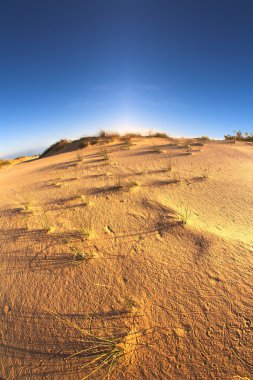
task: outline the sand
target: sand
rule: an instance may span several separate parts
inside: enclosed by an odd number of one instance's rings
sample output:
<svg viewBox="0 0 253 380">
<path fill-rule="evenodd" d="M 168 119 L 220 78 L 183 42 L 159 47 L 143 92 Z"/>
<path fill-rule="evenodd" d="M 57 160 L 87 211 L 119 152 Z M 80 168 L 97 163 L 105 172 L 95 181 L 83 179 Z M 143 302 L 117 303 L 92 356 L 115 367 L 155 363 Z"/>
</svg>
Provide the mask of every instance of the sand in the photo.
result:
<svg viewBox="0 0 253 380">
<path fill-rule="evenodd" d="M 117 140 L 106 145 L 106 153 L 97 145 L 79 150 L 8 166 L 0 170 L 0 378 L 7 380 L 22 379 L 83 379 L 90 375 L 89 379 L 102 379 L 108 375 L 112 379 L 189 379 L 193 380 L 212 379 L 253 379 L 253 182 L 253 145 L 242 143 L 209 142 L 187 148 L 183 139 L 175 145 L 163 138 L 135 138 L 129 148 Z"/>
</svg>

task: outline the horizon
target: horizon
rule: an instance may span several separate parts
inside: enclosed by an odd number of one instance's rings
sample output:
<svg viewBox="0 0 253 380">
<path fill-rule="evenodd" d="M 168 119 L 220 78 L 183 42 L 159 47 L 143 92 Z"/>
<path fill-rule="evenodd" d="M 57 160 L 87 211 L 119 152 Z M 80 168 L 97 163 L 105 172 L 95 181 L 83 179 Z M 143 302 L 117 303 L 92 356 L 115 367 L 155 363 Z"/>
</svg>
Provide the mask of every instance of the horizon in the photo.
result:
<svg viewBox="0 0 253 380">
<path fill-rule="evenodd" d="M 0 127 L 1 131 L 0 158 L 38 149 L 42 149 L 63 138 L 76 139 L 83 136 L 96 134 L 100 130 L 124 132 L 136 132 L 152 130 L 164 132 L 171 136 L 196 137 L 206 134 L 211 138 L 220 138 L 237 130 L 252 132 L 253 126 L 253 71 L 252 20 L 253 4 L 250 0 L 236 1 L 195 1 L 135 0 L 113 0 L 73 1 L 63 0 L 60 7 L 56 1 L 45 0 L 42 5 L 31 0 L 20 1 L 12 0 L 0 6 L 0 43 L 2 55 L 0 65 Z"/>
</svg>

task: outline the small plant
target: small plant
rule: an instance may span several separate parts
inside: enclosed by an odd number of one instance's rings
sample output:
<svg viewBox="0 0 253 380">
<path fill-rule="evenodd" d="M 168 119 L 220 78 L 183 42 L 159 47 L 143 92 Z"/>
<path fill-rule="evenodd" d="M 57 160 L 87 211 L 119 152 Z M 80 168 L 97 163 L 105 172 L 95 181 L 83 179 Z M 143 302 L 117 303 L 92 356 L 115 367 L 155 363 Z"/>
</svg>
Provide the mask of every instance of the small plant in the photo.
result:
<svg viewBox="0 0 253 380">
<path fill-rule="evenodd" d="M 84 206 L 88 206 L 90 202 L 89 200 L 89 196 L 86 194 L 80 194 L 79 196 L 81 201 Z"/>
<path fill-rule="evenodd" d="M 158 154 L 162 153 L 162 150 L 157 146 L 153 146 L 152 151 L 154 153 L 158 153 Z"/>
<path fill-rule="evenodd" d="M 129 310 L 130 312 L 136 305 L 136 303 L 132 297 L 127 293 L 126 292 L 124 299 L 124 304 L 125 308 Z"/>
<path fill-rule="evenodd" d="M 133 145 L 132 141 L 132 137 L 130 136 L 125 136 L 121 138 L 121 140 L 123 143 L 124 144 L 123 149 L 131 149 L 129 148 Z"/>
<path fill-rule="evenodd" d="M 181 177 L 179 172 L 174 172 L 173 175 L 173 182 L 178 183 L 181 181 Z"/>
<path fill-rule="evenodd" d="M 83 342 L 83 346 L 69 353 L 67 359 L 69 362 L 73 359 L 80 359 L 80 369 L 86 372 L 82 378 L 84 380 L 96 376 L 96 378 L 110 379 L 112 373 L 121 360 L 122 359 L 134 352 L 138 343 L 138 337 L 142 335 L 142 331 L 137 331 L 135 328 L 131 329 L 123 324 L 117 328 L 113 328 L 97 327 L 94 330 L 92 324 L 93 320 L 92 316 L 88 316 L 90 321 L 89 325 L 86 328 L 82 327 L 76 322 L 53 311 L 52 313 L 64 324 L 67 328 L 73 331 L 80 336 L 80 342 Z M 103 377 L 96 375 L 104 369 L 105 373 Z"/>
<path fill-rule="evenodd" d="M 131 190 L 132 189 L 137 189 L 135 188 L 139 187 L 139 183 L 135 181 L 131 181 L 133 182 L 128 182 L 126 183 L 126 187 Z"/>
<path fill-rule="evenodd" d="M 83 162 L 83 157 L 79 151 L 76 155 L 77 159 L 77 163 L 79 163 Z"/>
<path fill-rule="evenodd" d="M 108 152 L 106 147 L 101 147 L 100 149 L 100 153 L 104 161 L 109 164 L 109 157 Z"/>
<path fill-rule="evenodd" d="M 71 254 L 72 252 L 73 258 L 72 263 L 75 265 L 79 265 L 83 262 L 91 259 L 94 258 L 94 254 L 90 253 L 84 252 L 81 250 L 75 249 L 77 248 L 72 248 Z"/>
<path fill-rule="evenodd" d="M 135 188 L 139 186 L 138 182 L 132 181 L 126 182 L 125 180 L 124 183 L 121 179 L 121 176 L 117 176 L 116 178 L 116 182 L 114 186 L 115 189 L 117 190 L 130 189 L 128 190 Z"/>
<path fill-rule="evenodd" d="M 116 179 L 115 188 L 118 189 L 118 190 L 123 188 L 123 184 L 121 178 L 121 176 L 119 175 L 115 177 L 117 178 Z"/>
<path fill-rule="evenodd" d="M 171 172 L 172 170 L 172 162 L 170 156 L 167 162 L 166 166 L 164 170 L 166 172 Z"/>
<path fill-rule="evenodd" d="M 90 214 L 88 222 L 83 219 L 82 215 L 78 215 L 78 213 L 75 218 L 75 221 L 77 224 L 76 230 L 77 232 L 80 236 L 82 241 L 86 240 L 90 240 L 96 237 L 96 234 L 92 225 L 92 217 Z"/>
<path fill-rule="evenodd" d="M 210 165 L 204 165 L 202 168 L 202 178 L 207 179 L 209 178 L 210 172 Z"/>
<path fill-rule="evenodd" d="M 187 205 L 183 205 L 183 203 L 180 207 L 179 211 L 176 212 L 176 214 L 178 218 L 183 225 L 185 225 L 187 224 L 189 219 L 191 215 L 192 214 L 188 204 Z"/>
<path fill-rule="evenodd" d="M 18 209 L 21 214 L 32 214 L 34 210 L 33 209 L 32 201 L 29 199 L 25 197 L 18 197 L 18 201 L 19 201 L 21 205 L 20 205 L 19 209 Z"/>
<path fill-rule="evenodd" d="M 192 146 L 191 145 L 187 145 L 186 147 L 186 151 L 189 155 L 192 154 Z"/>
<path fill-rule="evenodd" d="M 56 188 L 59 188 L 63 186 L 64 185 L 60 182 L 52 182 L 52 186 Z"/>
<path fill-rule="evenodd" d="M 45 230 L 46 233 L 54 233 L 55 231 L 55 227 L 51 224 L 49 220 L 48 215 L 45 210 L 45 212 L 43 212 L 43 218 L 42 216 L 43 226 L 44 227 L 43 230 Z"/>
<path fill-rule="evenodd" d="M 21 206 L 21 210 L 20 208 L 21 213 L 29 214 L 33 213 L 33 210 L 31 201 L 25 201 Z"/>
</svg>

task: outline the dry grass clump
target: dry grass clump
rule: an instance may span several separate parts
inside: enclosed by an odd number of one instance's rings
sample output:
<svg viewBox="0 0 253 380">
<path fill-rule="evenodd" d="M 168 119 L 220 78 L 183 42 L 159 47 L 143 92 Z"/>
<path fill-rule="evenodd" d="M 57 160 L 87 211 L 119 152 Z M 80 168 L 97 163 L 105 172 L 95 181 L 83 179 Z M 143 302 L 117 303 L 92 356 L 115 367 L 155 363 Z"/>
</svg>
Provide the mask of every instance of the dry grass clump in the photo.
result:
<svg viewBox="0 0 253 380">
<path fill-rule="evenodd" d="M 75 218 L 75 229 L 77 233 L 80 237 L 82 241 L 87 240 L 91 240 L 95 238 L 96 236 L 95 229 L 94 231 L 92 220 L 92 214 L 88 215 L 88 217 L 84 218 L 84 214 L 83 216 L 82 213 L 76 213 Z"/>
<path fill-rule="evenodd" d="M 56 229 L 54 225 L 50 223 L 50 220 L 46 211 L 45 210 L 42 214 L 41 219 L 43 225 L 43 229 L 45 232 L 51 234 L 49 233 L 54 233 Z"/>
<path fill-rule="evenodd" d="M 81 149 L 85 148 L 89 146 L 89 143 L 87 139 L 84 138 L 80 139 L 79 146 L 80 150 Z"/>
<path fill-rule="evenodd" d="M 104 160 L 108 165 L 110 160 L 109 158 L 108 151 L 106 147 L 101 147 L 100 150 L 100 155 L 101 155 L 103 160 Z"/>
<path fill-rule="evenodd" d="M 99 137 L 95 136 L 90 136 L 88 137 L 84 137 L 79 140 L 79 148 L 82 149 L 89 146 L 90 145 L 95 145 L 99 143 Z"/>
<path fill-rule="evenodd" d="M 180 183 L 181 179 L 180 173 L 176 171 L 177 172 L 173 172 L 173 177 L 170 182 L 173 183 Z"/>
<path fill-rule="evenodd" d="M 183 225 L 186 225 L 188 223 L 189 219 L 190 218 L 192 213 L 190 209 L 188 204 L 181 204 L 181 205 L 178 211 L 176 211 L 176 215 L 177 217 Z"/>
<path fill-rule="evenodd" d="M 130 136 L 123 136 L 125 137 L 121 137 L 120 139 L 123 143 L 124 144 L 123 148 L 126 149 L 131 149 L 129 148 L 133 145 L 132 141 L 132 137 Z"/>
<path fill-rule="evenodd" d="M 151 132 L 148 137 L 164 138 L 169 138 L 169 136 L 165 133 L 161 132 L 157 132 L 153 133 Z"/>
<path fill-rule="evenodd" d="M 63 186 L 63 184 L 64 183 L 55 181 L 51 183 L 52 186 L 56 188 L 59 188 Z"/>
<path fill-rule="evenodd" d="M 185 149 L 186 149 L 186 151 L 189 155 L 192 154 L 192 146 L 191 145 L 187 145 Z"/>
<path fill-rule="evenodd" d="M 208 165 L 209 164 L 204 164 L 202 167 L 202 178 L 207 179 L 210 177 L 210 164 Z"/>
<path fill-rule="evenodd" d="M 91 203 L 90 202 L 88 194 L 79 194 L 79 197 L 82 203 L 82 205 L 87 206 Z"/>
<path fill-rule="evenodd" d="M 120 190 L 129 190 L 135 188 L 139 186 L 139 183 L 135 181 L 122 181 L 121 176 L 117 176 L 116 178 L 116 182 L 114 186 L 115 189 Z"/>
<path fill-rule="evenodd" d="M 120 313 L 114 313 L 119 318 L 114 318 L 118 322 L 113 322 L 114 319 L 110 320 L 101 321 L 101 316 L 98 320 L 96 316 L 88 316 L 89 323 L 87 327 L 83 327 L 77 322 L 54 311 L 49 312 L 64 324 L 66 330 L 71 330 L 78 338 L 78 344 L 76 350 L 72 348 L 66 360 L 70 362 L 72 360 L 78 361 L 80 371 L 84 371 L 84 375 L 81 380 L 85 380 L 89 378 L 110 379 L 112 374 L 122 362 L 128 363 L 133 358 L 133 354 L 139 349 L 144 347 L 143 343 L 139 342 L 139 339 L 142 335 L 146 337 L 154 332 L 151 329 L 138 331 L 135 326 L 135 319 L 139 316 L 131 318 L 131 326 L 127 324 L 124 317 L 128 316 L 130 318 L 132 314 L 122 313 L 124 318 L 120 319 Z"/>
<path fill-rule="evenodd" d="M 32 214 L 33 212 L 32 202 L 28 200 L 25 200 L 22 204 L 20 208 L 20 213 L 27 214 Z"/>
<path fill-rule="evenodd" d="M 166 165 L 164 169 L 164 172 L 171 172 L 172 170 L 172 161 L 170 157 L 169 157 L 168 161 L 167 159 Z"/>
<path fill-rule="evenodd" d="M 108 140 L 112 140 L 112 141 L 119 138 L 120 136 L 118 132 L 108 131 L 100 130 L 99 135 L 100 138 Z"/>
<path fill-rule="evenodd" d="M 0 159 L 0 169 L 5 166 L 10 164 L 12 162 L 9 160 Z"/>
<path fill-rule="evenodd" d="M 83 157 L 80 151 L 79 152 L 78 151 L 76 155 L 77 159 L 77 163 L 82 163 L 83 161 Z"/>
<path fill-rule="evenodd" d="M 152 149 L 152 151 L 150 152 L 154 153 L 158 153 L 158 154 L 162 153 L 162 150 L 157 146 L 153 146 Z"/>
<path fill-rule="evenodd" d="M 197 141 L 203 142 L 210 141 L 210 138 L 207 136 L 201 136 L 197 138 L 196 137 Z"/>
<path fill-rule="evenodd" d="M 93 253 L 85 252 L 82 250 L 76 248 L 72 248 L 71 251 L 71 252 L 73 256 L 72 263 L 75 265 L 79 265 L 83 262 L 87 261 L 95 257 L 95 255 Z"/>
</svg>

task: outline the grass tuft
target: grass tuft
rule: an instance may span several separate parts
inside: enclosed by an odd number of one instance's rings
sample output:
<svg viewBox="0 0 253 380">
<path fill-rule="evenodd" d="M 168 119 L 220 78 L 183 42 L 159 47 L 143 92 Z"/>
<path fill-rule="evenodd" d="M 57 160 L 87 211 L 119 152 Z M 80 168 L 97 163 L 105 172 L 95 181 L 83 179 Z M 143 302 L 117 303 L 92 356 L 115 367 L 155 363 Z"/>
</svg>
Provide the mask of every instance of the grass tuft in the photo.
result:
<svg viewBox="0 0 253 380">
<path fill-rule="evenodd" d="M 188 223 L 189 219 L 190 218 L 192 213 L 190 209 L 189 210 L 189 205 L 183 205 L 183 203 L 180 207 L 180 208 L 176 213 L 177 216 L 180 221 L 183 225 L 186 225 Z"/>
<path fill-rule="evenodd" d="M 84 252 L 81 250 L 74 248 L 73 247 L 71 253 L 72 251 L 73 258 L 72 263 L 75 265 L 80 265 L 82 262 L 87 261 L 95 257 L 96 256 L 92 253 Z"/>
</svg>

